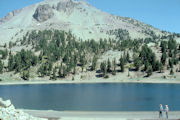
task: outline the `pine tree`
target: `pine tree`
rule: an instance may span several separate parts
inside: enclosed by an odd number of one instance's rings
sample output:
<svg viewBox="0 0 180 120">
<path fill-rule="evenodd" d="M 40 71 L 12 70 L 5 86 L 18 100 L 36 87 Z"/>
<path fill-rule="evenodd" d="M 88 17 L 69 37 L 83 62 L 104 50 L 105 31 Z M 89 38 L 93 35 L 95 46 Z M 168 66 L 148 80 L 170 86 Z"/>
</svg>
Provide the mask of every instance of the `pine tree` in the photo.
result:
<svg viewBox="0 0 180 120">
<path fill-rule="evenodd" d="M 128 51 L 126 57 L 127 62 L 130 62 L 130 56 Z"/>
<path fill-rule="evenodd" d="M 171 48 L 169 51 L 169 57 L 172 57 L 173 55 Z"/>
<path fill-rule="evenodd" d="M 165 41 L 161 41 L 161 45 L 160 45 L 162 53 L 166 52 L 167 46 L 167 42 Z"/>
<path fill-rule="evenodd" d="M 67 74 L 67 71 L 65 66 L 63 66 L 63 78 L 65 78 Z"/>
<path fill-rule="evenodd" d="M 13 46 L 13 44 L 10 40 L 9 45 L 10 50 Z"/>
<path fill-rule="evenodd" d="M 21 61 L 21 57 L 17 54 L 15 57 L 15 62 L 14 66 L 16 73 L 20 72 L 22 68 Z"/>
<path fill-rule="evenodd" d="M 26 75 L 27 79 L 28 81 L 30 76 L 30 71 L 28 70 Z"/>
<path fill-rule="evenodd" d="M 113 70 L 112 74 L 115 75 L 116 75 L 116 59 L 114 57 L 113 64 Z"/>
<path fill-rule="evenodd" d="M 134 56 L 134 64 L 136 71 L 139 71 L 140 66 L 141 68 L 142 63 L 140 59 L 140 58 Z"/>
<path fill-rule="evenodd" d="M 159 70 L 158 66 L 159 67 L 157 64 L 159 63 L 157 63 L 155 54 L 153 53 L 151 57 L 151 63 L 153 71 L 155 71 Z"/>
<path fill-rule="evenodd" d="M 164 66 L 166 63 L 166 59 L 167 57 L 166 52 L 163 52 L 162 54 L 161 61 Z"/>
<path fill-rule="evenodd" d="M 80 60 L 82 71 L 83 73 L 84 69 L 86 62 L 85 55 L 81 55 Z"/>
<path fill-rule="evenodd" d="M 124 72 L 124 68 L 125 62 L 124 58 L 121 56 L 120 60 L 120 64 L 121 72 Z"/>
<path fill-rule="evenodd" d="M 14 59 L 13 55 L 10 54 L 9 56 L 8 63 L 8 69 L 9 71 L 13 71 L 14 69 Z"/>
<path fill-rule="evenodd" d="M 8 50 L 6 48 L 6 50 L 2 52 L 2 59 L 6 59 L 8 55 Z"/>
<path fill-rule="evenodd" d="M 27 80 L 29 80 L 30 75 L 29 70 L 27 71 L 23 71 L 22 78 L 22 79 Z"/>
<path fill-rule="evenodd" d="M 43 53 L 41 52 L 39 56 L 39 60 L 42 61 L 43 59 Z"/>
<path fill-rule="evenodd" d="M 52 78 L 53 80 L 57 80 L 56 72 L 56 68 L 53 69 L 53 74 Z"/>
<path fill-rule="evenodd" d="M 169 59 L 169 64 L 170 68 L 173 68 L 173 59 Z"/>
<path fill-rule="evenodd" d="M 145 66 L 144 71 L 147 71 L 148 67 L 149 69 L 150 64 L 147 60 L 145 63 Z"/>
<path fill-rule="evenodd" d="M 38 62 L 38 57 L 37 56 L 33 56 L 32 59 L 32 66 L 36 66 Z"/>
<path fill-rule="evenodd" d="M 111 63 L 108 57 L 107 68 L 107 72 L 111 72 Z"/>
<path fill-rule="evenodd" d="M 160 65 L 159 68 L 161 74 L 163 71 L 163 65 L 160 61 Z"/>
<path fill-rule="evenodd" d="M 92 70 L 96 70 L 97 62 L 97 57 L 95 55 L 93 58 L 91 70 L 94 71 Z"/>
<path fill-rule="evenodd" d="M 0 74 L 4 73 L 3 72 L 3 68 L 4 66 L 1 60 L 0 61 Z"/>
<path fill-rule="evenodd" d="M 73 73 L 75 76 L 76 72 L 76 65 L 74 63 L 73 68 Z"/>
<path fill-rule="evenodd" d="M 74 57 L 73 66 L 73 74 L 76 74 L 76 70 L 77 62 L 77 55 L 75 53 Z"/>
<path fill-rule="evenodd" d="M 151 76 L 153 71 L 152 66 L 149 66 L 147 70 L 147 75 L 148 77 Z"/>
<path fill-rule="evenodd" d="M 53 65 L 53 63 L 52 62 L 48 62 L 48 71 L 52 71 Z"/>
<path fill-rule="evenodd" d="M 170 74 L 170 75 L 174 75 L 173 67 L 172 69 L 171 67 Z"/>
<path fill-rule="evenodd" d="M 107 71 L 106 62 L 102 62 L 100 66 L 101 71 L 103 72 L 103 76 L 106 76 Z"/>
<path fill-rule="evenodd" d="M 62 62 L 61 65 L 59 68 L 58 75 L 60 79 L 62 76 Z"/>
<path fill-rule="evenodd" d="M 38 73 L 40 77 L 44 77 L 46 74 L 46 69 L 44 65 L 43 64 L 39 67 L 38 72 Z"/>
</svg>

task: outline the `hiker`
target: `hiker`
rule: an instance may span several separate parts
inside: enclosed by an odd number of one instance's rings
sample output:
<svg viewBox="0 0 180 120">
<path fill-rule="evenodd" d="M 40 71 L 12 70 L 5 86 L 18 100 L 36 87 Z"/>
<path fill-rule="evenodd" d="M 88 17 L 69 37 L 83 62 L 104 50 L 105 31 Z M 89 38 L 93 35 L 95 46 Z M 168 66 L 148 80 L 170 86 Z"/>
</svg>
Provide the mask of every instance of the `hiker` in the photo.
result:
<svg viewBox="0 0 180 120">
<path fill-rule="evenodd" d="M 168 114 L 169 110 L 168 105 L 165 105 L 166 118 L 168 119 Z"/>
<path fill-rule="evenodd" d="M 163 107 L 161 103 L 160 105 L 159 114 L 159 118 L 162 118 Z"/>
</svg>

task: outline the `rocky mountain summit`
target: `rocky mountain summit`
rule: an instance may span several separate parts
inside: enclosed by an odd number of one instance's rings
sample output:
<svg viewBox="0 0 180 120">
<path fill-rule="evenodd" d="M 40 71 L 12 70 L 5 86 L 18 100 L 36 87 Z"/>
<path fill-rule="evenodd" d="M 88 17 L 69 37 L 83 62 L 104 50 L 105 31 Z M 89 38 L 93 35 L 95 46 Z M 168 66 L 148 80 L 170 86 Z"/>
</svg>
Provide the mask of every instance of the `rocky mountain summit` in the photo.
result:
<svg viewBox="0 0 180 120">
<path fill-rule="evenodd" d="M 37 30 L 57 29 L 60 30 L 71 31 L 78 38 L 82 38 L 83 40 L 92 39 L 98 40 L 101 38 L 113 38 L 117 37 L 113 34 L 109 34 L 108 35 L 109 31 L 113 31 L 119 29 L 123 30 L 128 31 L 130 38 L 134 39 L 152 37 L 152 34 L 158 36 L 163 35 L 162 31 L 151 26 L 130 18 L 126 17 L 122 17 L 106 13 L 92 6 L 88 3 L 84 1 L 66 0 L 45 0 L 45 1 L 11 12 L 6 16 L 0 20 L 0 44 L 8 43 L 10 41 L 14 42 L 21 39 L 28 31 Z"/>
<path fill-rule="evenodd" d="M 68 12 L 66 11 L 71 11 L 71 13 L 73 9 L 79 5 L 80 4 L 72 1 L 72 0 L 68 0 L 64 2 L 59 2 L 57 5 L 56 9 L 59 11 Z"/>
<path fill-rule="evenodd" d="M 35 19 L 40 22 L 43 22 L 53 17 L 54 15 L 52 8 L 47 4 L 43 4 L 45 5 L 39 5 L 36 10 L 33 16 L 34 18 Z"/>
<path fill-rule="evenodd" d="M 27 114 L 20 110 L 16 110 L 14 106 L 12 105 L 10 100 L 5 101 L 4 102 L 2 98 L 0 98 L 0 120 L 48 120 L 46 119 L 36 118 Z"/>
</svg>

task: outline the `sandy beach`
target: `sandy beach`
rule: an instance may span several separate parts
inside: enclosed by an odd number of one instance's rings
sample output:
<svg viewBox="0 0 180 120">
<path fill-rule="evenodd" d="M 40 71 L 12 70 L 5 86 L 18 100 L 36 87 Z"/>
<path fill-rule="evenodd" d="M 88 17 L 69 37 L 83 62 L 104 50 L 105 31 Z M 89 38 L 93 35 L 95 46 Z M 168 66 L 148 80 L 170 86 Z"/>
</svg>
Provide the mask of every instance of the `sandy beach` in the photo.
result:
<svg viewBox="0 0 180 120">
<path fill-rule="evenodd" d="M 82 80 L 78 80 L 80 79 L 76 80 L 72 81 L 73 80 L 58 80 L 54 81 L 50 80 L 35 80 L 27 81 L 19 80 L 15 81 L 17 80 L 11 81 L 13 80 L 4 81 L 0 82 L 0 85 L 25 85 L 42 84 L 86 84 L 103 83 L 148 83 L 165 84 L 180 84 L 180 78 L 165 79 L 157 78 L 144 78 L 128 79 L 123 79 L 125 80 L 117 79 L 106 79 L 100 78 L 102 79 L 98 79 Z"/>
<path fill-rule="evenodd" d="M 142 111 L 132 112 L 99 112 L 95 111 L 93 112 L 73 111 L 46 111 L 28 110 L 24 110 L 24 112 L 25 112 L 36 117 L 49 118 L 51 120 L 86 120 L 155 120 L 159 119 L 158 111 L 150 111 L 146 112 Z M 170 111 L 169 114 L 169 119 L 173 119 L 176 120 L 180 119 L 180 111 Z M 165 118 L 165 112 L 163 118 L 164 120 Z"/>
</svg>

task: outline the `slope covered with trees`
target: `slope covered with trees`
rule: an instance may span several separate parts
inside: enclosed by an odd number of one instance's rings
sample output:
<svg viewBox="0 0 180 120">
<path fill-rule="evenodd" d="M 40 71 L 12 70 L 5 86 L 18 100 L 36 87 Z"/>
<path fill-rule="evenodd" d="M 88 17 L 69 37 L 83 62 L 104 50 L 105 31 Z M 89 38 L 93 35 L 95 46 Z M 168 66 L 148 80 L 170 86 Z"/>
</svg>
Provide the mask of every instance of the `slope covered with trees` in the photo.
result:
<svg viewBox="0 0 180 120">
<path fill-rule="evenodd" d="M 31 77 L 31 69 L 36 68 L 36 74 L 40 77 L 48 77 L 53 80 L 65 78 L 70 75 L 74 76 L 77 72 L 92 71 L 101 71 L 96 73 L 98 73 L 100 77 L 108 78 L 110 74 L 114 75 L 118 72 L 119 73 L 123 73 L 129 71 L 140 72 L 145 73 L 143 77 L 150 77 L 154 73 L 158 74 L 168 70 L 172 76 L 175 72 L 179 72 L 180 70 L 177 66 L 178 66 L 180 58 L 180 47 L 174 39 L 180 34 L 174 34 L 166 36 L 157 36 L 149 38 L 143 39 L 135 39 L 133 40 L 128 37 L 128 31 L 118 30 L 112 31 L 108 34 L 114 34 L 118 37 L 115 39 L 100 39 L 99 42 L 92 39 L 84 41 L 85 40 L 77 39 L 71 32 L 67 32 L 58 30 L 51 30 L 37 31 L 33 31 L 29 31 L 19 42 L 20 46 L 30 46 L 33 48 L 28 50 L 23 49 L 18 52 L 13 52 L 10 48 L 17 47 L 17 43 L 10 43 L 9 48 L 5 45 L 3 50 L 0 51 L 1 58 L 0 59 L 0 74 L 11 72 L 15 74 L 19 74 L 23 80 L 29 80 Z M 120 59 L 115 58 L 102 61 L 99 60 L 101 56 L 109 50 L 115 51 L 119 51 Z M 147 45 L 154 42 L 155 46 L 153 49 L 159 50 L 159 54 L 157 55 L 152 48 Z M 5 61 L 7 61 L 7 65 L 4 65 Z"/>
</svg>

